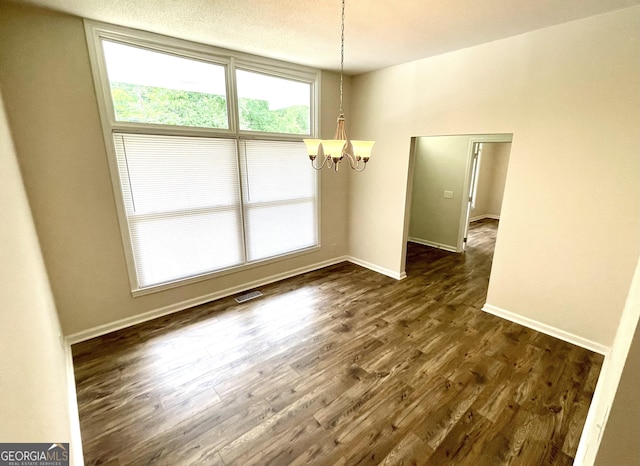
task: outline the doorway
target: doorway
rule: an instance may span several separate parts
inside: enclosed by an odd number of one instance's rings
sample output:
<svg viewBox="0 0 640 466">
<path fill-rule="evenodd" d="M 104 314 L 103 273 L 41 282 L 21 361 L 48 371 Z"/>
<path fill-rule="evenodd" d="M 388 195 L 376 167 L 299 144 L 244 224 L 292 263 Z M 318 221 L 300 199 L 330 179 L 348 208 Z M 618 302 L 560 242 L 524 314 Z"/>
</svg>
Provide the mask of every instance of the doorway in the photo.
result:
<svg viewBox="0 0 640 466">
<path fill-rule="evenodd" d="M 477 234 L 473 236 L 468 235 L 470 224 L 493 223 L 497 225 L 500 217 L 511 148 L 511 142 L 474 142 L 472 152 L 471 173 L 469 199 L 463 242 L 463 250 L 465 250 L 472 238 L 478 238 Z"/>
<path fill-rule="evenodd" d="M 496 214 L 496 206 L 501 206 L 504 183 L 494 189 L 493 181 L 503 175 L 506 180 L 506 166 L 503 155 L 509 153 L 513 134 L 475 134 L 417 137 L 413 138 L 407 186 L 407 207 L 405 218 L 406 241 L 459 253 L 465 250 L 470 221 L 479 221 L 485 218 L 499 217 L 499 209 Z M 500 157 L 495 156 L 496 150 L 500 153 Z M 497 157 L 501 163 L 496 164 Z"/>
</svg>

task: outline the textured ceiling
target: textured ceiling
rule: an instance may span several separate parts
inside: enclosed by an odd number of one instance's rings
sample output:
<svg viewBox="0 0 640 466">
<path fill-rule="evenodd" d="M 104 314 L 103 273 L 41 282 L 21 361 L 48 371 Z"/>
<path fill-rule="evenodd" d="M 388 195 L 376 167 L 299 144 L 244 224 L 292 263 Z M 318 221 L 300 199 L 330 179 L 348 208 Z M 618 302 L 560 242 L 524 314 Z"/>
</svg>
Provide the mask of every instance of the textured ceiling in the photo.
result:
<svg viewBox="0 0 640 466">
<path fill-rule="evenodd" d="M 17 0 L 17 3 L 29 3 L 87 18 L 131 27 L 222 47 L 325 69 L 339 69 L 341 0 Z M 640 4 L 640 0 L 347 0 L 345 34 L 345 72 L 356 74 L 443 53 L 614 10 Z"/>
</svg>

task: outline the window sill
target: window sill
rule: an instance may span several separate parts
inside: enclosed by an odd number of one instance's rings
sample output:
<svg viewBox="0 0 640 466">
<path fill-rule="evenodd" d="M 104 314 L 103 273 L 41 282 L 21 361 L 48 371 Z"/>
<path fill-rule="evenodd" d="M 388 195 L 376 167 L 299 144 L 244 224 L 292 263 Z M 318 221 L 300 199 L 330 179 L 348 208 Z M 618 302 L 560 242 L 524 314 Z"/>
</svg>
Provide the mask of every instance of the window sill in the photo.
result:
<svg viewBox="0 0 640 466">
<path fill-rule="evenodd" d="M 320 244 L 312 247 L 299 250 L 294 252 L 272 257 L 266 259 L 224 269 L 200 275 L 190 277 L 147 287 L 134 289 L 130 292 L 134 298 L 188 285 L 217 278 L 224 276 L 249 270 L 255 268 L 295 258 L 319 251 L 321 248 Z"/>
</svg>

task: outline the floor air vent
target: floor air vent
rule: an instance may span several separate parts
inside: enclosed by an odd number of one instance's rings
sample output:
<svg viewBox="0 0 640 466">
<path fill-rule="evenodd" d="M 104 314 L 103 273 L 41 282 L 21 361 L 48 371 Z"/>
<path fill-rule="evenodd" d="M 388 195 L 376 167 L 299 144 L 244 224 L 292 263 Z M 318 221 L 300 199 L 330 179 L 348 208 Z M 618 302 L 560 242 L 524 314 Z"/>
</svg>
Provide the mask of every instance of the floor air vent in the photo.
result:
<svg viewBox="0 0 640 466">
<path fill-rule="evenodd" d="M 253 292 L 246 293 L 235 298 L 235 299 L 238 303 L 242 303 L 255 298 L 259 297 L 263 295 L 260 291 L 251 291 Z"/>
</svg>

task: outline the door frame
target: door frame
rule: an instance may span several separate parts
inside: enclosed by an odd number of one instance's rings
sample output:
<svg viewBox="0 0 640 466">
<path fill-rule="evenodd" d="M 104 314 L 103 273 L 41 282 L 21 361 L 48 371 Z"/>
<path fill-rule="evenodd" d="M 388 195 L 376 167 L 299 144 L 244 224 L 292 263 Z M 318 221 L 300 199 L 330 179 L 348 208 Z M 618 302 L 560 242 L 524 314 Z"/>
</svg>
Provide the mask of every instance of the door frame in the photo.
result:
<svg viewBox="0 0 640 466">
<path fill-rule="evenodd" d="M 473 208 L 474 198 L 474 194 L 477 195 L 476 189 L 477 190 L 481 159 L 483 143 L 477 142 L 473 144 L 470 174 L 469 189 L 467 194 L 468 200 L 467 204 L 466 204 L 467 220 L 464 225 L 462 251 L 466 251 L 466 247 L 468 242 L 468 234 L 470 222 L 470 213 Z"/>
<path fill-rule="evenodd" d="M 465 247 L 464 241 L 466 233 L 468 229 L 470 214 L 470 210 L 469 206 L 470 200 L 471 185 L 473 177 L 473 169 L 474 147 L 476 143 L 513 143 L 513 133 L 500 133 L 498 134 L 475 134 L 470 138 L 467 159 L 465 174 L 465 179 L 463 193 L 467 193 L 461 198 L 461 211 L 460 222 L 458 230 L 457 252 L 463 252 Z"/>
</svg>

